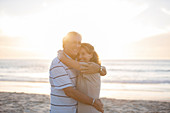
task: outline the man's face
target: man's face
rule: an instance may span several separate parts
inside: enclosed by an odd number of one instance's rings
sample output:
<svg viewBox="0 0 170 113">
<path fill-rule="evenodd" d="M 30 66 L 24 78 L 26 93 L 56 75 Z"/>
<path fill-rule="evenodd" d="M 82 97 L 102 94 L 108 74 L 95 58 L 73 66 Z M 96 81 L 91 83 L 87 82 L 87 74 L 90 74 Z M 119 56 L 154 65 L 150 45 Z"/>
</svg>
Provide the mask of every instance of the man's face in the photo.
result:
<svg viewBox="0 0 170 113">
<path fill-rule="evenodd" d="M 81 37 L 77 36 L 72 36 L 72 38 L 71 36 L 65 45 L 64 48 L 67 52 L 68 54 L 69 52 L 70 57 L 71 57 L 75 58 L 77 55 L 80 49 L 81 45 Z"/>
</svg>

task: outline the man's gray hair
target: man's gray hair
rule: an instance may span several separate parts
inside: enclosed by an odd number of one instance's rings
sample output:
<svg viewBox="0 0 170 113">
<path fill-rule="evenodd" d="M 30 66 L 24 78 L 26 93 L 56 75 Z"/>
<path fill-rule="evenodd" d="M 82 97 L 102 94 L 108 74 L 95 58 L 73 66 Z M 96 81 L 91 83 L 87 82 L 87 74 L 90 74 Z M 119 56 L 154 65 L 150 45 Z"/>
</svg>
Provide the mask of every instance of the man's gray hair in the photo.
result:
<svg viewBox="0 0 170 113">
<path fill-rule="evenodd" d="M 77 32 L 73 31 L 68 33 L 67 34 L 63 39 L 63 49 L 65 44 L 69 39 L 71 39 L 69 38 L 73 36 L 77 36 L 81 38 L 82 38 L 80 34 Z"/>
</svg>

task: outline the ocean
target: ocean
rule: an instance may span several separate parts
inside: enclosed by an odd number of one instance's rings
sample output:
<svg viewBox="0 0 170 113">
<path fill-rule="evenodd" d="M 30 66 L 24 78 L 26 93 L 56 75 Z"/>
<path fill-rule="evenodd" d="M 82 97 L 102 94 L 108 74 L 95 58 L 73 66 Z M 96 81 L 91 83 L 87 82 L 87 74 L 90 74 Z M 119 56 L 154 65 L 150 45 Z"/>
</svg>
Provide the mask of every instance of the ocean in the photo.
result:
<svg viewBox="0 0 170 113">
<path fill-rule="evenodd" d="M 170 60 L 102 60 L 102 65 L 104 65 L 107 69 L 107 75 L 102 77 L 101 76 L 102 84 L 102 90 L 108 91 L 112 90 L 127 91 L 141 91 L 162 92 L 167 92 L 168 96 L 170 93 Z M 26 60 L 16 59 L 18 60 L 11 59 L 9 60 L 5 59 L 1 59 L 0 62 L 0 81 L 1 85 L 0 92 L 3 88 L 2 87 L 2 83 L 6 82 L 10 83 L 15 82 L 15 83 L 24 82 L 33 83 L 31 82 L 38 83 L 45 83 L 49 84 L 49 68 L 52 60 L 40 60 L 32 59 Z M 122 84 L 120 85 L 115 85 L 117 84 Z M 102 95 L 107 95 L 103 93 Z M 111 94 L 112 96 L 115 94 Z M 170 99 L 169 97 L 165 97 L 168 98 Z"/>
<path fill-rule="evenodd" d="M 106 66 L 107 70 L 107 75 L 104 77 L 102 77 L 102 82 L 109 83 L 130 83 L 149 84 L 147 83 L 154 84 L 170 84 L 170 60 L 104 60 L 103 62 L 102 60 L 102 65 Z M 0 81 L 19 81 L 40 82 L 48 82 L 49 73 L 49 69 L 51 62 L 50 60 L 0 60 Z"/>
<path fill-rule="evenodd" d="M 105 76 L 107 77 L 103 79 L 103 82 L 126 83 L 131 83 L 148 84 L 170 84 L 170 60 L 109 60 L 108 61 L 104 61 L 103 64 L 107 67 L 108 75 L 110 76 Z"/>
</svg>

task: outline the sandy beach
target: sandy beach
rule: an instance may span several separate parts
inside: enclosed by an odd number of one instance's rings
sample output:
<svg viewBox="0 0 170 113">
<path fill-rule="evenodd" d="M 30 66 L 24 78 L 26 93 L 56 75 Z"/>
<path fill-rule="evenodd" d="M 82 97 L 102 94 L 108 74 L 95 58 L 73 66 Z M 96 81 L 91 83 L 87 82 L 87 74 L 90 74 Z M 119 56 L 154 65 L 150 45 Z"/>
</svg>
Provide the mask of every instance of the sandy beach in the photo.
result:
<svg viewBox="0 0 170 113">
<path fill-rule="evenodd" d="M 0 113 L 48 113 L 50 108 L 50 97 L 49 95 L 35 94 L 22 93 L 10 92 L 0 92 Z M 103 101 L 105 113 L 170 113 L 170 102 L 156 101 L 138 100 L 124 100 L 116 99 L 102 98 L 102 103 Z"/>
</svg>

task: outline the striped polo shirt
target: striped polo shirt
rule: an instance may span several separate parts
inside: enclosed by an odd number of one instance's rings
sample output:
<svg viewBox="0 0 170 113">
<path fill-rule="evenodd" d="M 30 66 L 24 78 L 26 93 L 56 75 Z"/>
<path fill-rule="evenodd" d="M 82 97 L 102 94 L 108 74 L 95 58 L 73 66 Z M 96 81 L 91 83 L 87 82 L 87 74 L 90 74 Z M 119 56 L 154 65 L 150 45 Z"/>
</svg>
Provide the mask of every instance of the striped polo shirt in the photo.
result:
<svg viewBox="0 0 170 113">
<path fill-rule="evenodd" d="M 50 76 L 49 78 L 51 86 L 51 104 L 50 113 L 76 113 L 77 107 L 77 101 L 69 97 L 64 93 L 63 88 L 72 87 L 76 89 L 76 83 L 77 71 L 75 69 L 71 68 L 70 68 L 65 65 L 56 57 L 52 62 L 51 64 L 50 71 Z M 71 58 L 68 55 L 66 56 L 69 58 Z"/>
</svg>

